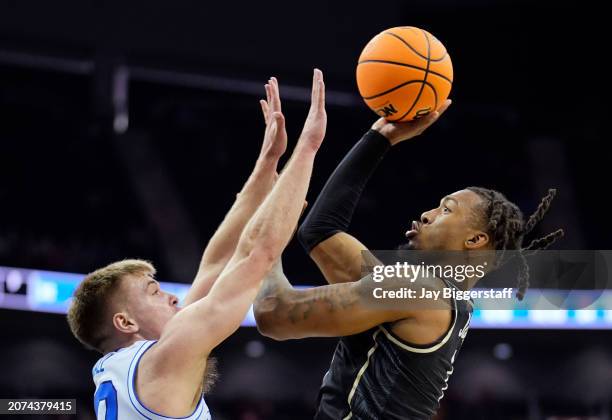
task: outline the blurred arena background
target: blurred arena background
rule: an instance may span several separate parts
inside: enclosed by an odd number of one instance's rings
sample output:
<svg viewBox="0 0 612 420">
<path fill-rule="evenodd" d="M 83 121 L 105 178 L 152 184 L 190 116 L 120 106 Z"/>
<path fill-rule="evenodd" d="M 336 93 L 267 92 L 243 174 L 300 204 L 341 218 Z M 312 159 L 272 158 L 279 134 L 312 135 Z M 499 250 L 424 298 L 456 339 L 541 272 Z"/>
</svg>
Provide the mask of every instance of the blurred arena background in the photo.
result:
<svg viewBox="0 0 612 420">
<path fill-rule="evenodd" d="M 155 262 L 161 281 L 190 283 L 202 251 L 252 168 L 264 130 L 258 102 L 268 76 L 278 76 L 290 138 L 295 141 L 306 115 L 311 71 L 316 66 L 325 72 L 328 95 L 328 135 L 317 161 L 309 198 L 312 202 L 335 165 L 376 118 L 358 96 L 353 73 L 360 50 L 374 34 L 390 26 L 417 25 L 436 35 L 446 46 L 455 64 L 454 105 L 426 135 L 391 152 L 370 183 L 351 229 L 372 249 L 392 248 L 401 242 L 408 223 L 436 203 L 441 195 L 473 184 L 497 188 L 529 213 L 549 186 L 560 192 L 539 233 L 561 226 L 567 231 L 560 249 L 609 249 L 612 225 L 610 212 L 609 103 L 603 89 L 609 86 L 602 6 L 590 1 L 468 0 L 464 1 L 306 2 L 132 2 L 5 0 L 0 6 L 0 266 L 83 274 L 122 257 L 140 257 Z M 437 419 L 610 419 L 612 392 L 612 343 L 610 329 L 470 329 Z M 244 327 L 217 349 L 221 380 L 207 400 L 216 420 L 311 419 L 320 382 L 329 364 L 336 339 L 278 342 L 259 336 L 255 328 Z M 91 367 L 99 355 L 84 350 L 71 335 L 62 314 L 6 308 L 0 310 L 0 398 L 35 397 L 78 398 L 78 419 L 93 419 Z M 320 284 L 323 278 L 296 242 L 285 252 L 284 265 L 290 279 L 299 284 Z M 26 284 L 6 280 L 11 270 L 2 269 L 0 283 L 4 297 L 28 293 Z"/>
</svg>

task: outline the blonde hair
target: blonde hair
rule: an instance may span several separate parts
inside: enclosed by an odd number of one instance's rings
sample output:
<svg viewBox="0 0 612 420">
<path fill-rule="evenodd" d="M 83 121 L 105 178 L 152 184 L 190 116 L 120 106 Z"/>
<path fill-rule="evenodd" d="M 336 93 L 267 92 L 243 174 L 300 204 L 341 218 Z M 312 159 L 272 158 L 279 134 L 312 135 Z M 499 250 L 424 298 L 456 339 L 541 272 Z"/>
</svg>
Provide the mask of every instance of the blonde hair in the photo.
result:
<svg viewBox="0 0 612 420">
<path fill-rule="evenodd" d="M 103 353 L 102 345 L 110 336 L 112 329 L 110 324 L 112 315 L 109 310 L 111 301 L 119 288 L 121 279 L 128 275 L 146 273 L 155 273 L 155 269 L 149 261 L 136 259 L 127 259 L 110 264 L 87 275 L 77 288 L 67 315 L 67 321 L 74 336 L 89 349 L 93 349 Z"/>
</svg>

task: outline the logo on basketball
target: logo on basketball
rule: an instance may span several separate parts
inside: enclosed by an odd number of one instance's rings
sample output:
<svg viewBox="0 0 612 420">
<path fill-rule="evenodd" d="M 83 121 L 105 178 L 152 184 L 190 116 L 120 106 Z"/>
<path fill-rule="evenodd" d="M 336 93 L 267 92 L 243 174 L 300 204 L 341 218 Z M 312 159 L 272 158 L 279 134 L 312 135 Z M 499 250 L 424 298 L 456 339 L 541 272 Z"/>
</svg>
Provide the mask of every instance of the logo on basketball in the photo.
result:
<svg viewBox="0 0 612 420">
<path fill-rule="evenodd" d="M 393 104 L 388 104 L 390 105 L 385 106 L 382 108 L 376 110 L 375 112 L 380 116 L 385 118 L 397 113 L 398 112 L 395 108 Z"/>
<path fill-rule="evenodd" d="M 415 120 L 418 119 L 422 118 L 430 114 L 432 108 L 430 107 L 426 107 L 428 108 L 421 109 L 417 111 L 414 118 Z"/>
</svg>

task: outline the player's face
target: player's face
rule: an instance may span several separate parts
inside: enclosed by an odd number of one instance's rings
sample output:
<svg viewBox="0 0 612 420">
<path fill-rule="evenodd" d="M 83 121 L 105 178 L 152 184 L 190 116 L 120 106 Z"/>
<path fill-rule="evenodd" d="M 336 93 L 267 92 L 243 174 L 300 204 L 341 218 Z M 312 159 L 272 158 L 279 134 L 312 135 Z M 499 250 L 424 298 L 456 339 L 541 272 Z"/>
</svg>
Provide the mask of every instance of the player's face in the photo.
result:
<svg viewBox="0 0 612 420">
<path fill-rule="evenodd" d="M 420 221 L 414 221 L 411 227 L 406 233 L 409 242 L 406 248 L 422 250 L 463 250 L 467 248 L 466 241 L 479 231 L 474 226 L 476 219 L 476 207 L 483 201 L 477 194 L 469 190 L 460 190 L 441 199 L 438 207 L 422 213 Z"/>
<path fill-rule="evenodd" d="M 151 273 L 144 273 L 142 274 L 126 276 L 122 282 L 122 292 L 124 293 L 126 309 L 130 317 L 132 317 L 138 326 L 138 333 L 146 339 L 159 339 L 162 331 L 167 322 L 179 311 L 177 297 L 160 289 L 160 286 Z"/>
</svg>

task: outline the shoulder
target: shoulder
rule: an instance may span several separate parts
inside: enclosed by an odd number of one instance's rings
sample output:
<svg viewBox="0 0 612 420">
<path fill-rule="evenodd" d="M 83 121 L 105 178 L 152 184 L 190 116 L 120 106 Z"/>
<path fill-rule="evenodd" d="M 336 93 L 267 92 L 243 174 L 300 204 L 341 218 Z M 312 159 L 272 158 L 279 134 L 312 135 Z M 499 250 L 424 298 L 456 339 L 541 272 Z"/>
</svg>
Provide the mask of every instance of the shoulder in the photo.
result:
<svg viewBox="0 0 612 420">
<path fill-rule="evenodd" d="M 115 370 L 119 370 L 126 369 L 126 373 L 133 361 L 155 342 L 156 341 L 142 340 L 122 348 L 117 349 L 104 355 L 97 361 L 92 369 L 92 373 L 94 377 L 110 369 Z"/>
<path fill-rule="evenodd" d="M 454 329 L 457 321 L 459 308 L 455 299 L 451 298 L 444 298 L 443 290 L 448 287 L 445 281 L 440 280 L 438 281 L 431 281 L 421 282 L 422 288 L 428 291 L 439 292 L 439 295 L 431 298 L 436 300 L 436 303 L 425 303 L 423 307 L 426 309 L 415 310 L 411 312 L 411 317 L 397 321 L 389 325 L 387 329 L 391 338 L 397 338 L 408 350 L 420 349 L 416 352 L 424 352 L 423 349 L 436 349 L 446 341 Z"/>
</svg>

